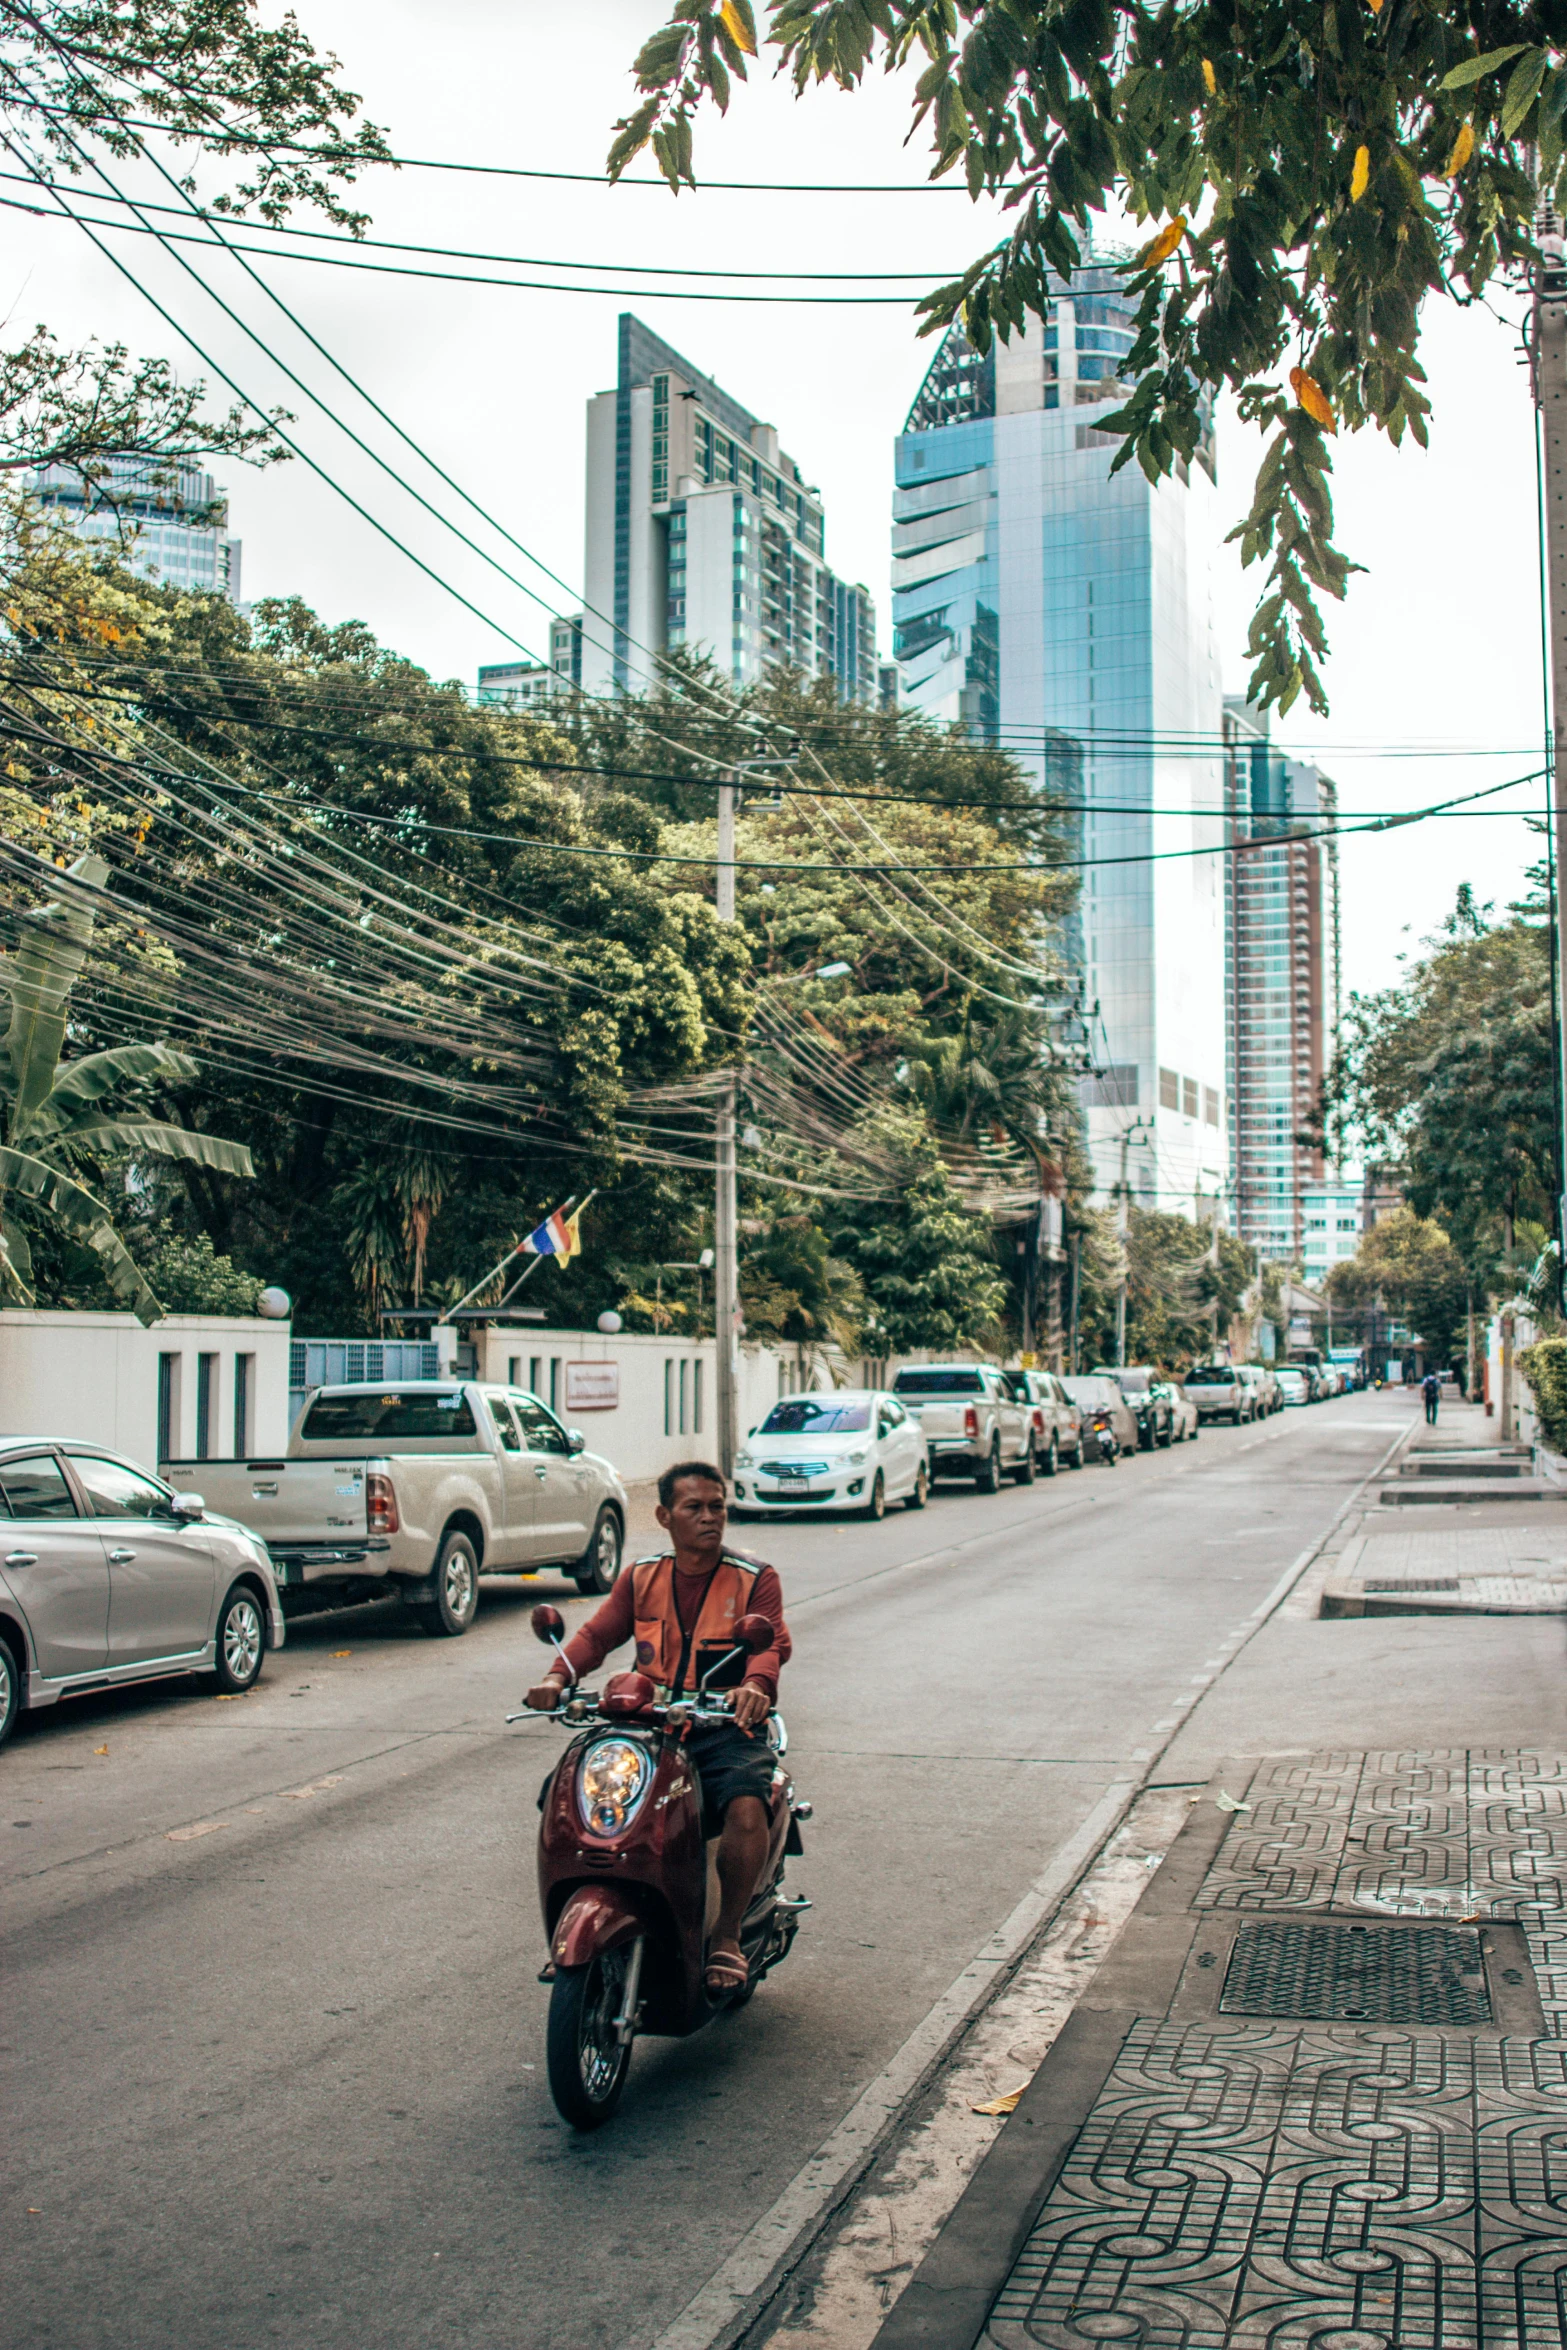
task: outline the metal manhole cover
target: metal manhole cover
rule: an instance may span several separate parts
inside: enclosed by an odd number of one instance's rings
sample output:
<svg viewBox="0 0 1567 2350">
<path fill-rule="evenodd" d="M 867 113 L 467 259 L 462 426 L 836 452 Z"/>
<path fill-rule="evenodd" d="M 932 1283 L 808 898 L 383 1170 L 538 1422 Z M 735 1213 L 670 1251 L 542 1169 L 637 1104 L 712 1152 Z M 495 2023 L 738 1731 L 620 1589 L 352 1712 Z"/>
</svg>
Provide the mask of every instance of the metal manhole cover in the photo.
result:
<svg viewBox="0 0 1567 2350">
<path fill-rule="evenodd" d="M 1459 1578 L 1429 1577 L 1366 1577 L 1361 1588 L 1369 1593 L 1403 1594 L 1458 1593 L 1460 1586 Z"/>
<path fill-rule="evenodd" d="M 1220 2013 L 1309 2020 L 1462 2026 L 1486 2025 L 1492 2021 L 1478 1929 L 1451 1925 L 1390 1926 L 1322 1920 L 1278 1919 L 1246 1924 L 1238 1932 L 1219 2002 Z"/>
</svg>

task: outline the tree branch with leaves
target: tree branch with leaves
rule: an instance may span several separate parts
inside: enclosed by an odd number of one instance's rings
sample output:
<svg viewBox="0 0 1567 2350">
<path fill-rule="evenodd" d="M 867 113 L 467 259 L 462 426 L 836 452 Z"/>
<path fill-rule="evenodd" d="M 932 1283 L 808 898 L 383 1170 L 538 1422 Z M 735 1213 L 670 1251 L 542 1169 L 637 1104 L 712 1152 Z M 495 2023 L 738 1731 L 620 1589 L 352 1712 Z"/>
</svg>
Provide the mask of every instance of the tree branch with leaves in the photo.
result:
<svg viewBox="0 0 1567 2350">
<path fill-rule="evenodd" d="M 1040 315 L 1084 261 L 1093 224 L 1122 214 L 1157 231 L 1123 267 L 1137 307 L 1137 343 L 1120 370 L 1131 396 L 1107 423 L 1154 482 L 1193 455 L 1216 394 L 1234 393 L 1242 418 L 1271 432 L 1249 514 L 1232 535 L 1267 575 L 1250 634 L 1253 697 L 1286 710 L 1299 695 L 1325 710 L 1323 596 L 1342 600 L 1353 564 L 1334 542 L 1328 442 L 1339 428 L 1425 442 L 1430 404 L 1418 355 L 1422 305 L 1432 292 L 1471 302 L 1498 276 L 1531 264 L 1536 186 L 1566 202 L 1567 20 L 1555 9 L 1442 0 L 1263 0 L 1242 10 L 1231 0 L 1166 0 L 773 0 L 765 40 L 799 93 L 823 80 L 853 91 L 874 65 L 913 72 L 913 126 L 929 136 L 932 178 L 961 172 L 971 195 L 1000 194 L 1016 218 L 1009 234 L 919 305 L 927 334 L 960 322 L 979 350 Z M 634 61 L 641 102 L 618 127 L 607 165 L 612 179 L 649 145 L 671 186 L 695 185 L 692 121 L 706 99 L 724 109 L 759 40 L 748 0 L 681 0 Z"/>
</svg>

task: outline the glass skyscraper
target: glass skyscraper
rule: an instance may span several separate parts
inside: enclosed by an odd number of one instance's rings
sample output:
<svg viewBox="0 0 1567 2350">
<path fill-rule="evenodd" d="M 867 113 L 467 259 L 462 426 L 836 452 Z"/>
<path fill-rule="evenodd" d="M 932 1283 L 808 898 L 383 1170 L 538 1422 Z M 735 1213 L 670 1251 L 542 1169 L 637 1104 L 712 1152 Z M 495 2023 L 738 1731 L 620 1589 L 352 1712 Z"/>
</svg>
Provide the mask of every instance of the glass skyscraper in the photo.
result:
<svg viewBox="0 0 1567 2350">
<path fill-rule="evenodd" d="M 1302 1262 L 1309 1276 L 1323 1274 L 1338 1255 L 1354 1254 L 1355 1240 L 1330 1252 L 1326 1243 L 1349 1227 L 1358 1236 L 1359 1216 L 1325 1180 L 1324 1159 L 1299 1141 L 1336 1043 L 1339 1009 L 1339 901 L 1335 785 L 1314 767 L 1288 758 L 1270 743 L 1267 715 L 1237 696 L 1225 705 L 1227 815 L 1236 852 L 1226 859 L 1226 955 L 1229 1008 L 1228 1063 L 1236 1230 L 1270 1262 Z"/>
<path fill-rule="evenodd" d="M 241 541 L 228 535 L 227 503 L 210 474 L 191 465 L 164 467 L 144 458 L 114 458 L 107 466 L 109 501 L 73 467 L 53 465 L 35 469 L 29 477 L 29 495 L 86 539 L 114 542 L 127 569 L 156 583 L 189 591 L 225 594 L 233 603 L 240 601 Z"/>
<path fill-rule="evenodd" d="M 586 691 L 638 690 L 654 682 L 657 657 L 680 644 L 705 651 L 736 686 L 748 686 L 777 665 L 835 678 L 842 696 L 874 705 L 880 693 L 873 602 L 865 588 L 840 581 L 824 560 L 825 525 L 821 498 L 779 446 L 778 434 L 630 314 L 620 317 L 618 385 L 588 402 L 585 588 L 579 680 Z"/>
<path fill-rule="evenodd" d="M 1007 749 L 1071 810 L 1072 853 L 1084 860 L 1081 905 L 1067 944 L 1084 984 L 1095 1073 L 1083 1083 L 1089 1138 L 1101 1189 L 1126 1183 L 1142 1203 L 1204 1216 L 1222 1209 L 1228 1190 L 1225 1058 L 1222 694 L 1211 608 L 1210 565 L 1217 542 L 1212 443 L 1157 486 L 1133 464 L 1109 475 L 1117 438 L 1100 420 L 1127 397 L 1114 372 L 1133 339 L 1120 273 L 1099 263 L 1055 288 L 1050 312 L 981 358 L 956 328 L 942 342 L 897 444 L 893 545 L 895 647 L 910 701 Z"/>
</svg>

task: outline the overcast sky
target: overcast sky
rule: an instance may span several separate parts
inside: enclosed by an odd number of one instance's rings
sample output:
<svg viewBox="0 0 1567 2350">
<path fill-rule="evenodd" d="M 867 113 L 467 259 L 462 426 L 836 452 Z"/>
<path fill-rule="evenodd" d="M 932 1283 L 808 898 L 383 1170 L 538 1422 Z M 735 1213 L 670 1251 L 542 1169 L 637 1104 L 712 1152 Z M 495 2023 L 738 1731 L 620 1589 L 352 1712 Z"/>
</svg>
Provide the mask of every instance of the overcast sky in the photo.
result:
<svg viewBox="0 0 1567 2350">
<path fill-rule="evenodd" d="M 581 586 L 583 402 L 614 379 L 616 314 L 628 306 L 764 417 L 826 499 L 829 561 L 873 590 L 887 641 L 891 444 L 930 356 L 902 302 L 832 308 L 627 296 L 633 266 L 950 273 L 988 242 L 997 213 L 951 192 L 853 196 L 596 187 L 412 170 L 371 174 L 362 187 L 376 236 L 591 264 L 585 293 L 526 292 L 268 263 L 266 280 L 365 391 L 508 532 L 569 586 L 558 590 L 469 512 L 472 534 L 557 609 L 570 609 Z M 1368 570 L 1330 617 L 1332 714 L 1320 722 L 1292 712 L 1279 737 L 1336 776 L 1345 810 L 1367 815 L 1416 808 L 1538 767 L 1542 725 L 1532 412 L 1515 329 L 1486 309 L 1429 313 L 1426 358 L 1437 414 L 1429 454 L 1362 439 L 1336 452 L 1340 543 Z M 300 447 L 475 607 L 471 612 L 395 550 L 303 464 L 225 471 L 248 597 L 299 592 L 327 618 L 357 617 L 437 674 L 472 681 L 478 664 L 544 645 L 548 614 L 417 508 L 148 238 L 106 239 L 146 289 L 131 286 L 73 227 L 9 212 L 0 293 L 13 337 L 44 319 L 65 339 L 100 332 L 198 373 L 187 333 L 256 400 L 293 407 Z M 631 91 L 626 66 L 663 9 L 637 0 L 448 0 L 438 14 L 405 0 L 300 0 L 299 16 L 405 155 L 593 174 Z M 1469 878 L 1483 898 L 1505 904 L 1536 849 L 1517 814 L 1439 819 L 1342 846 L 1345 964 L 1350 986 L 1383 986 Z M 876 80 L 855 98 L 817 91 L 801 103 L 766 74 L 699 129 L 698 171 L 714 179 L 917 182 L 924 154 L 905 149 L 907 89 Z M 208 265 L 214 285 L 316 394 L 450 514 L 463 509 L 231 261 Z M 1218 559 L 1225 685 L 1240 689 L 1253 584 L 1227 551 Z M 1255 450 L 1229 425 L 1220 439 L 1221 493 L 1237 519 L 1248 503 Z M 1540 805 L 1539 785 L 1503 797 L 1503 809 Z"/>
</svg>

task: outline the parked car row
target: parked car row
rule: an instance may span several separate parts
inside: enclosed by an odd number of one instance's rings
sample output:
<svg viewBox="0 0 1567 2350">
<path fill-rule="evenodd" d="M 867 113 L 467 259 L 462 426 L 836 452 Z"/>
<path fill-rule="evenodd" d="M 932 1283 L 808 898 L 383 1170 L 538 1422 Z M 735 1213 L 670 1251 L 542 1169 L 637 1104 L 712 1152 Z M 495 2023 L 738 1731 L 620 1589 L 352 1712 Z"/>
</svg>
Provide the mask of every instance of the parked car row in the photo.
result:
<svg viewBox="0 0 1567 2350">
<path fill-rule="evenodd" d="M 431 1634 L 460 1635 L 474 1619 L 481 1573 L 566 1572 L 585 1594 L 607 1592 L 620 1572 L 629 1503 L 618 1472 L 528 1391 L 451 1379 L 321 1387 L 306 1402 L 283 1458 L 167 1462 L 163 1479 L 88 1444 L 0 1438 L 0 1744 L 22 1708 L 166 1674 L 214 1674 L 229 1693 L 250 1687 L 288 1617 L 397 1592 Z M 1197 1437 L 1204 1418 L 1245 1422 L 1343 1388 L 1336 1366 L 1201 1366 L 1180 1385 L 1146 1364 L 1061 1377 L 1049 1371 L 953 1362 L 905 1367 L 889 1391 L 841 1390 L 782 1399 L 747 1436 L 735 1460 L 734 1515 L 847 1510 L 878 1520 L 893 1503 L 922 1510 L 937 1479 L 969 1479 L 980 1493 Z"/>
</svg>

